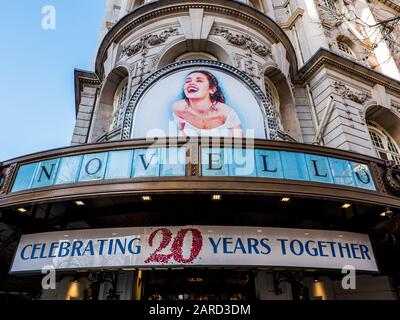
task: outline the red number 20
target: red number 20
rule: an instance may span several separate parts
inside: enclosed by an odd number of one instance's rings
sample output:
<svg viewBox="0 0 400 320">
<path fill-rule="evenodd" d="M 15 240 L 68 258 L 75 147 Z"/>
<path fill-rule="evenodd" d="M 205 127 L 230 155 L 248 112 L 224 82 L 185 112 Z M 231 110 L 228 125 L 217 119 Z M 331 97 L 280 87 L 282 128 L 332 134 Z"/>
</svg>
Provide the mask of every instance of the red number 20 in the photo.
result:
<svg viewBox="0 0 400 320">
<path fill-rule="evenodd" d="M 161 253 L 161 251 L 167 247 L 171 241 L 172 237 L 172 233 L 169 229 L 165 228 L 161 228 L 152 232 L 149 238 L 149 245 L 153 247 L 153 242 L 154 238 L 159 231 L 162 235 L 162 240 L 157 249 L 143 262 L 148 263 L 154 262 L 161 263 L 167 263 L 172 257 L 176 262 L 181 263 L 191 263 L 198 255 L 202 247 L 203 243 L 202 235 L 198 229 L 190 228 L 184 229 L 180 229 L 177 234 L 172 243 L 171 249 L 171 253 Z M 183 256 L 182 250 L 184 239 L 189 230 L 192 234 L 192 243 L 190 253 L 190 255 L 186 260 Z"/>
</svg>

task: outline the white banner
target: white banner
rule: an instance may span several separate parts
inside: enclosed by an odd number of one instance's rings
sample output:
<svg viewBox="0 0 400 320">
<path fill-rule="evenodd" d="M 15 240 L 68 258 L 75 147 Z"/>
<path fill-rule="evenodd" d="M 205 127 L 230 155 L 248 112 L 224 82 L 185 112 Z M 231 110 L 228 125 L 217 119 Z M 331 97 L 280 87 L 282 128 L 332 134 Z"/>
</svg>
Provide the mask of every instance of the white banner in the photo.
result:
<svg viewBox="0 0 400 320">
<path fill-rule="evenodd" d="M 173 227 L 143 227 L 73 230 L 26 235 L 22 236 L 13 261 L 11 272 L 39 271 L 45 266 L 51 265 L 57 269 L 70 270 L 97 268 L 97 269 L 116 268 L 179 266 L 242 266 L 263 267 L 268 266 L 340 269 L 346 265 L 353 265 L 357 270 L 378 271 L 370 241 L 368 235 L 336 231 L 257 227 L 217 226 L 175 226 Z"/>
</svg>

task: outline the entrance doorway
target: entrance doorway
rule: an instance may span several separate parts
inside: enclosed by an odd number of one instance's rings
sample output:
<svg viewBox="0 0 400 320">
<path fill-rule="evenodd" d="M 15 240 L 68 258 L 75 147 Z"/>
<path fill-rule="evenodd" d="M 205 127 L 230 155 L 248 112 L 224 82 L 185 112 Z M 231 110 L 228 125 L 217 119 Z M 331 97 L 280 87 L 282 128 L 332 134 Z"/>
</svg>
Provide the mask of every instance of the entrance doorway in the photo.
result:
<svg viewBox="0 0 400 320">
<path fill-rule="evenodd" d="M 255 288 L 253 271 L 244 271 L 220 269 L 185 269 L 183 270 L 165 270 L 143 271 L 143 284 L 142 299 L 149 300 L 255 300 Z"/>
</svg>

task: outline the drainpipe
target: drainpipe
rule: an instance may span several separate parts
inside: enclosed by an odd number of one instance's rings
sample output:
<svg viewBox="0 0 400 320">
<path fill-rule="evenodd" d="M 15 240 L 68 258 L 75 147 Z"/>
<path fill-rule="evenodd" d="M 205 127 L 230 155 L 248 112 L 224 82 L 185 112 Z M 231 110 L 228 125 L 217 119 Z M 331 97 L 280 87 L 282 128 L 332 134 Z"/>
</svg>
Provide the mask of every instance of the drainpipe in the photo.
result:
<svg viewBox="0 0 400 320">
<path fill-rule="evenodd" d="M 314 144 L 320 144 L 321 138 L 322 140 L 322 135 L 324 131 L 326 125 L 330 117 L 330 114 L 334 104 L 333 102 L 333 98 L 331 95 L 328 101 L 327 106 L 322 117 L 321 122 L 317 128 L 317 129 L 313 143 Z"/>
</svg>

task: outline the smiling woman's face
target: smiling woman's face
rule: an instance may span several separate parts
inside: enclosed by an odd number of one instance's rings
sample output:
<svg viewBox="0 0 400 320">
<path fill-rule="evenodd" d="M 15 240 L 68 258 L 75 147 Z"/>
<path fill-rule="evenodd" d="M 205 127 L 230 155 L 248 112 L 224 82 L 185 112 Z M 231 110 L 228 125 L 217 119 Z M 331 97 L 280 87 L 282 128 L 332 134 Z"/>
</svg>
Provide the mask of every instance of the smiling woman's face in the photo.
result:
<svg viewBox="0 0 400 320">
<path fill-rule="evenodd" d="M 189 99 L 200 99 L 205 97 L 213 93 L 214 90 L 210 87 L 209 81 L 206 75 L 202 73 L 198 72 L 194 72 L 187 77 L 185 82 L 184 89 L 185 96 Z"/>
</svg>

